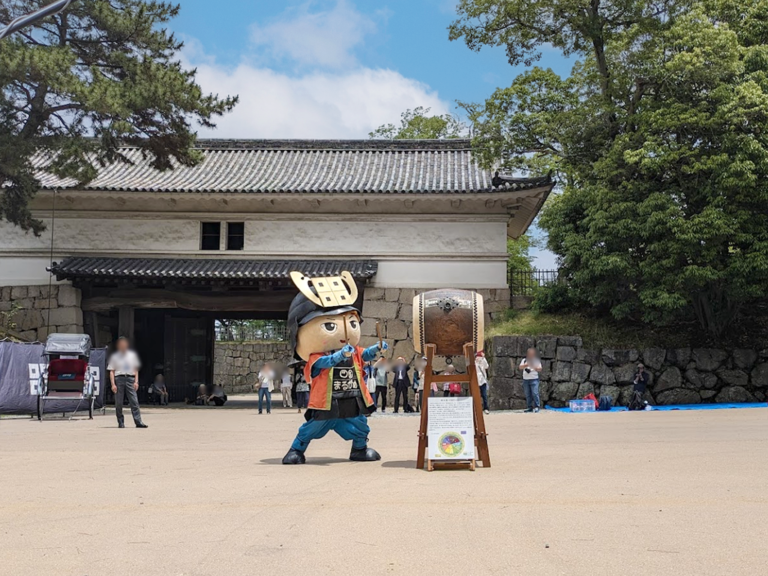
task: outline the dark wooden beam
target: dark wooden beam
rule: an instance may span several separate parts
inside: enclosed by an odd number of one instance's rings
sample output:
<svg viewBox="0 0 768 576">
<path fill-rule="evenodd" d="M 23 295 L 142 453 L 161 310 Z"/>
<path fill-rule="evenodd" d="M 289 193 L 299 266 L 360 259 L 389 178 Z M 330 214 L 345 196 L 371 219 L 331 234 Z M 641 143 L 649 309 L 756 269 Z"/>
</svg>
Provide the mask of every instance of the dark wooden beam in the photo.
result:
<svg viewBox="0 0 768 576">
<path fill-rule="evenodd" d="M 273 312 L 287 311 L 295 294 L 293 291 L 286 291 L 210 293 L 196 293 L 164 290 L 160 289 L 116 289 L 107 291 L 101 291 L 82 301 L 83 312 L 96 311 L 105 311 L 117 308 L 121 310 L 125 307 L 148 309 L 183 309 L 197 311 L 222 312 Z"/>
<path fill-rule="evenodd" d="M 123 336 L 128 338 L 132 343 L 134 335 L 134 309 L 130 303 L 123 303 L 118 306 L 119 313 L 118 336 Z M 84 312 L 86 311 L 84 307 Z M 92 310 L 96 311 L 97 309 Z"/>
</svg>

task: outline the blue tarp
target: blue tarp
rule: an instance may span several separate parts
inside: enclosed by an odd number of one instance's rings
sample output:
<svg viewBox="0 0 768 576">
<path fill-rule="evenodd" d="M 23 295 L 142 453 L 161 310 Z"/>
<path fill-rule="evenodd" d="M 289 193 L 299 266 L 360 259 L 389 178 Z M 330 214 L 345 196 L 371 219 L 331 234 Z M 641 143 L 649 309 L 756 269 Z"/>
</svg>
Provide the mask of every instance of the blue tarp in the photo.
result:
<svg viewBox="0 0 768 576">
<path fill-rule="evenodd" d="M 723 409 L 746 408 L 766 408 L 768 405 L 764 402 L 758 403 L 725 403 L 703 404 L 668 405 L 658 406 L 652 406 L 652 411 L 694 410 L 712 410 Z M 570 407 L 557 408 L 548 405 L 544 407 L 548 410 L 571 413 Z M 609 411 L 614 412 L 628 411 L 626 407 L 620 406 L 616 406 Z M 589 412 L 577 412 L 580 413 L 591 413 Z"/>
</svg>

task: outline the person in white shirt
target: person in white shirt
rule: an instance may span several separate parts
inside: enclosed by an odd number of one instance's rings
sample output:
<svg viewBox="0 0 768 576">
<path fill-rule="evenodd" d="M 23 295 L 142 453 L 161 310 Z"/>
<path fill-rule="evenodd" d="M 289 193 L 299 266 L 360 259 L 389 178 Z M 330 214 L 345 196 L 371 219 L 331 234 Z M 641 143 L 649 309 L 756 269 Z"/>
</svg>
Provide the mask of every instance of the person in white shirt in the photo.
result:
<svg viewBox="0 0 768 576">
<path fill-rule="evenodd" d="M 475 363 L 475 367 L 482 400 L 483 408 L 485 414 L 489 414 L 488 399 L 488 373 L 489 365 L 483 351 L 478 351 L 476 354 Z"/>
<path fill-rule="evenodd" d="M 523 386 L 526 398 L 527 409 L 524 412 L 539 412 L 540 407 L 539 384 L 539 375 L 542 369 L 541 362 L 534 348 L 529 348 L 525 358 L 521 361 L 520 365 L 523 375 Z"/>
<path fill-rule="evenodd" d="M 137 393 L 139 382 L 139 376 L 138 372 L 141 366 L 140 361 L 136 353 L 130 349 L 128 338 L 120 336 L 116 343 L 116 350 L 110 357 L 107 368 L 109 374 L 112 391 L 115 395 L 115 410 L 119 428 L 124 428 L 123 405 L 124 400 L 127 396 L 136 428 L 147 428 L 148 426 L 142 422 Z"/>
<path fill-rule="evenodd" d="M 273 386 L 274 371 L 270 365 L 266 362 L 257 376 L 260 382 L 260 387 L 258 391 L 258 413 L 262 415 L 263 407 L 263 403 L 266 399 L 267 414 L 271 414 L 271 394 Z"/>
<path fill-rule="evenodd" d="M 293 386 L 292 379 L 290 373 L 286 368 L 282 376 L 280 387 L 281 392 L 282 396 L 283 408 L 292 408 L 292 401 L 291 394 Z"/>
</svg>

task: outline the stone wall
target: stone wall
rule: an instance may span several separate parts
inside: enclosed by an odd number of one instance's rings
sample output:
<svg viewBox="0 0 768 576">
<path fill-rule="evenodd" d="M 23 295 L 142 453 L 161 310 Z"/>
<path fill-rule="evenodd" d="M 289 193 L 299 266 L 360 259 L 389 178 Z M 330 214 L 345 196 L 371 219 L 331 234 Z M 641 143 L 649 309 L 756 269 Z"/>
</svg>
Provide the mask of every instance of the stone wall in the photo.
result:
<svg viewBox="0 0 768 576">
<path fill-rule="evenodd" d="M 292 350 L 287 342 L 268 343 L 264 342 L 250 342 L 246 343 L 232 342 L 216 342 L 214 352 L 214 382 L 223 385 L 228 394 L 248 393 L 253 392 L 259 370 L 265 362 L 273 362 L 285 364 L 292 359 Z"/>
<path fill-rule="evenodd" d="M 364 293 L 362 333 L 361 346 L 368 346 L 377 342 L 376 333 L 376 320 L 380 322 L 383 337 L 390 346 L 387 356 L 393 358 L 402 356 L 410 363 L 416 355 L 413 345 L 412 337 L 413 299 L 417 293 L 425 291 L 405 288 L 378 288 L 366 287 Z M 510 306 L 510 294 L 508 289 L 481 289 L 476 291 L 484 297 L 485 322 L 486 326 Z M 454 358 L 455 364 L 460 371 L 465 370 L 465 363 L 463 358 Z M 444 368 L 444 358 L 436 358 L 435 369 Z"/>
<path fill-rule="evenodd" d="M 49 333 L 83 333 L 83 315 L 81 307 L 81 291 L 69 285 L 62 284 L 51 286 L 43 285 L 0 287 L 0 313 L 6 314 L 18 307 L 17 311 L 12 315 L 11 321 L 17 325 L 14 331 L 27 341 L 44 341 Z M 50 301 L 50 316 L 48 311 Z"/>
<path fill-rule="evenodd" d="M 626 405 L 631 397 L 633 381 L 637 363 L 642 362 L 651 376 L 646 399 L 653 404 L 676 404 L 765 401 L 768 397 L 768 349 L 760 351 L 745 349 L 730 350 L 689 348 L 671 349 L 651 348 L 643 350 L 625 349 L 590 349 L 583 346 L 582 339 L 576 336 L 557 337 L 553 336 L 500 336 L 492 338 L 486 348 L 490 358 L 492 379 L 489 394 L 489 401 L 494 409 L 525 408 L 521 373 L 518 366 L 527 349 L 534 346 L 539 352 L 543 367 L 540 390 L 542 402 L 558 407 L 566 405 L 569 399 L 581 398 L 590 393 L 612 396 L 614 404 Z"/>
</svg>

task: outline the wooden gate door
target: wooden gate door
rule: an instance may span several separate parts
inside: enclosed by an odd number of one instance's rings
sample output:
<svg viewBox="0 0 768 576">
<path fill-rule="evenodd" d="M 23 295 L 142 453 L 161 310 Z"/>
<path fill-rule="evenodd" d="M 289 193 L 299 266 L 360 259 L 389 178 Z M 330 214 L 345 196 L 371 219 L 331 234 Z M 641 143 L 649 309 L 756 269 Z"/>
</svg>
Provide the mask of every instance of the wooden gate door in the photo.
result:
<svg viewBox="0 0 768 576">
<path fill-rule="evenodd" d="M 186 397 L 195 400 L 197 387 L 201 384 L 211 385 L 213 364 L 213 319 L 206 317 L 177 317 L 165 315 L 165 376 L 171 402 L 184 401 Z"/>
</svg>

